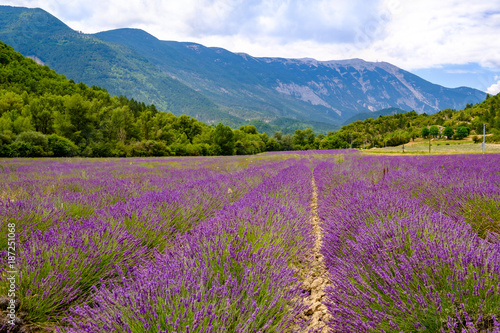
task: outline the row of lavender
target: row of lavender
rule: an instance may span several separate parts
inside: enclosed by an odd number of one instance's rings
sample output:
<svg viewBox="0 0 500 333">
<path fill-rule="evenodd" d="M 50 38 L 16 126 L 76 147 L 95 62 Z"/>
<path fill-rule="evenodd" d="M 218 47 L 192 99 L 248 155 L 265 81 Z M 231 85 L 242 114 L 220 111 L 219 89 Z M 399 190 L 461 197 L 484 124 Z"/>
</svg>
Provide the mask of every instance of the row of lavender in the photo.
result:
<svg viewBox="0 0 500 333">
<path fill-rule="evenodd" d="M 410 331 L 498 331 L 500 292 L 499 266 L 500 170 L 498 157 L 362 157 L 356 154 L 330 156 L 323 154 L 295 154 L 247 158 L 160 159 L 55 161 L 2 161 L 0 176 L 1 257 L 5 266 L 7 224 L 16 223 L 18 231 L 20 283 L 18 313 L 28 322 L 43 327 L 57 326 L 63 332 L 277 332 L 299 329 L 303 299 L 296 269 L 306 262 L 315 241 L 307 221 L 310 215 L 312 167 L 318 188 L 319 212 L 325 226 L 323 253 L 334 285 L 328 292 L 333 331 Z M 6 285 L 1 285 L 0 295 L 6 295 Z"/>
<path fill-rule="evenodd" d="M 307 160 L 256 157 L 249 159 L 176 159 L 101 161 L 9 161 L 2 165 L 0 192 L 2 235 L 0 242 L 4 268 L 7 227 L 9 223 L 17 224 L 19 269 L 18 312 L 24 322 L 41 327 L 58 327 L 61 331 L 82 332 L 170 332 L 174 331 L 213 332 L 279 331 L 301 325 L 293 320 L 301 310 L 302 297 L 294 268 L 303 256 L 312 248 L 313 240 L 306 223 L 312 191 L 310 186 L 312 174 Z M 7 295 L 7 284 L 2 284 L 0 295 Z"/>
<path fill-rule="evenodd" d="M 330 324 L 334 331 L 357 332 L 500 332 L 500 156 L 370 157 L 351 154 L 343 162 L 329 161 L 319 163 L 313 172 L 318 189 L 319 214 L 324 224 L 323 252 L 327 268 L 334 286 L 327 291 L 329 312 L 334 316 Z"/>
</svg>

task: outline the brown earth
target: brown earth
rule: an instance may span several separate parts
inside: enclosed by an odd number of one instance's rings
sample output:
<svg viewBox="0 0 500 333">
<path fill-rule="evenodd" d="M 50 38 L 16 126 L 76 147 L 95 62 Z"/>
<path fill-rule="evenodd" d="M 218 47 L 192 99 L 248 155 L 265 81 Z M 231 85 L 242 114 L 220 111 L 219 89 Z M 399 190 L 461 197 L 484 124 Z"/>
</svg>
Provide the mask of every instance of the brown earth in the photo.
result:
<svg viewBox="0 0 500 333">
<path fill-rule="evenodd" d="M 327 323 L 330 317 L 327 309 L 323 302 L 326 300 L 325 287 L 332 285 L 328 279 L 328 274 L 323 262 L 323 256 L 320 252 L 322 243 L 323 233 L 321 226 L 321 221 L 317 212 L 317 189 L 313 177 L 312 181 L 313 195 L 311 206 L 312 212 L 310 222 L 314 233 L 316 237 L 315 246 L 311 254 L 309 265 L 306 265 L 308 271 L 302 274 L 304 278 L 303 287 L 306 292 L 310 295 L 305 301 L 306 308 L 302 314 L 303 319 L 310 320 L 309 326 L 301 331 L 304 332 L 319 332 L 323 333 L 328 331 Z"/>
</svg>

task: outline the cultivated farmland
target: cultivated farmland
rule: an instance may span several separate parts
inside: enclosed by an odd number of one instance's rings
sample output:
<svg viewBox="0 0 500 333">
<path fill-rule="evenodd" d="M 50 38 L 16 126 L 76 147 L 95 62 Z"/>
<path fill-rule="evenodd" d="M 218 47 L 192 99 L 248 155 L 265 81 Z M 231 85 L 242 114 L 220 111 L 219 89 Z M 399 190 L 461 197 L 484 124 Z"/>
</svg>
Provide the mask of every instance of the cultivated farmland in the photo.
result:
<svg viewBox="0 0 500 333">
<path fill-rule="evenodd" d="M 0 287 L 1 331 L 122 332 L 441 332 L 500 332 L 500 155 L 394 156 L 368 156 L 349 150 L 276 153 L 239 157 L 108 159 L 13 159 L 0 161 L 0 234 L 2 278 Z M 16 313 L 15 326 L 9 323 L 8 313 Z M 14 285 L 7 279 L 14 274 Z M 9 309 L 11 299 L 16 305 Z"/>
</svg>

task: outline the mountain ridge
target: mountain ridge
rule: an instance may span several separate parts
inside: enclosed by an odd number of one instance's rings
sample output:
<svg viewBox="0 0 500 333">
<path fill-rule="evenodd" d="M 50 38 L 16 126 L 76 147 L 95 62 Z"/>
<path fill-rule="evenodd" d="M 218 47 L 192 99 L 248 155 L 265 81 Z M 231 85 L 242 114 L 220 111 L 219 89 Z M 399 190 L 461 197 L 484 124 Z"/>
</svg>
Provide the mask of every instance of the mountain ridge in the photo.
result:
<svg viewBox="0 0 500 333">
<path fill-rule="evenodd" d="M 475 102 L 481 101 L 487 94 L 471 88 L 465 88 L 466 92 L 461 88 L 448 88 L 440 86 L 424 80 L 412 74 L 386 62 L 369 62 L 359 59 L 321 61 L 309 58 L 298 59 L 263 57 L 253 57 L 245 53 L 232 53 L 222 48 L 208 47 L 195 43 L 189 42 L 161 41 L 152 36 L 148 40 L 156 40 L 165 47 L 165 45 L 176 50 L 177 52 L 182 51 L 184 56 L 188 55 L 194 51 L 198 54 L 206 54 L 212 50 L 211 58 L 214 58 L 212 53 L 223 54 L 232 54 L 229 60 L 238 61 L 237 56 L 249 63 L 245 65 L 239 60 L 240 69 L 255 69 L 254 65 L 263 63 L 276 65 L 291 66 L 326 67 L 339 72 L 339 66 L 348 67 L 358 71 L 365 71 L 382 70 L 397 77 L 397 79 L 403 83 L 405 88 L 411 91 L 418 97 L 425 100 L 429 98 L 420 91 L 415 90 L 411 81 L 418 81 L 419 85 L 424 85 L 428 88 L 444 92 L 472 94 L 473 93 L 481 95 Z M 146 32 L 135 29 L 117 29 L 95 34 L 104 40 L 125 43 L 129 46 L 134 47 L 133 33 L 147 34 Z M 407 105 L 406 109 L 409 110 L 409 106 L 414 106 L 417 111 L 421 113 L 426 112 L 435 112 L 450 105 L 439 106 L 439 101 L 433 100 L 427 100 L 425 104 L 427 108 L 421 106 L 419 109 L 417 104 L 413 105 Z M 288 94 L 302 95 L 303 94 L 291 85 Z M 377 107 L 372 107 L 372 111 L 394 105 L 380 105 Z M 282 89 L 283 94 L 288 92 L 281 88 L 278 83 L 278 90 Z M 261 78 L 266 74 L 261 72 L 257 74 Z M 362 92 L 366 94 L 366 87 L 362 86 Z M 173 75 L 175 75 L 175 70 L 167 70 Z M 452 105 L 452 107 L 460 108 L 463 105 Z M 141 52 L 147 53 L 147 48 Z M 148 57 L 154 56 L 148 53 Z M 159 65 L 164 67 L 164 63 Z M 184 81 L 189 81 L 185 77 Z M 144 47 L 143 43 L 140 47 Z"/>
<path fill-rule="evenodd" d="M 35 10 L 11 7 L 10 12 L 17 12 L 18 20 L 13 22 L 14 13 L 7 16 L 5 6 L 0 6 L 0 40 L 12 38 L 19 44 L 9 43 L 22 53 L 39 59 L 44 63 L 69 77 L 89 84 L 102 86 L 112 93 L 126 95 L 143 102 L 156 104 L 160 109 L 178 114 L 184 113 L 210 123 L 222 121 L 234 126 L 258 120 L 269 124 L 283 118 L 291 119 L 305 126 L 319 123 L 336 130 L 347 119 L 359 113 L 370 112 L 395 106 L 408 111 L 415 110 L 419 113 L 433 113 L 446 108 L 458 109 L 484 100 L 486 93 L 470 88 L 446 88 L 432 83 L 386 62 L 369 62 L 359 59 L 321 61 L 310 58 L 294 59 L 267 57 L 256 57 L 243 53 L 233 53 L 222 48 L 205 46 L 191 42 L 163 41 L 143 30 L 130 28 L 115 29 L 94 34 L 81 34 L 72 30 L 61 21 L 41 9 Z M 27 34 L 23 26 L 31 26 Z M 72 55 L 72 61 L 67 61 L 68 55 Z"/>
</svg>

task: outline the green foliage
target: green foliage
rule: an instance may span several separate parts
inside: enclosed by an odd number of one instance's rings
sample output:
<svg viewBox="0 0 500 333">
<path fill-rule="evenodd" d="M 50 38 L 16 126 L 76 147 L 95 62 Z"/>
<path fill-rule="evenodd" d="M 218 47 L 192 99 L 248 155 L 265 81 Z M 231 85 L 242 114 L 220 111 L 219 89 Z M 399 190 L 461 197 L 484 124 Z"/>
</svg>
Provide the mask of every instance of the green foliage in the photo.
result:
<svg viewBox="0 0 500 333">
<path fill-rule="evenodd" d="M 39 146 L 44 150 L 46 151 L 48 147 L 48 141 L 47 137 L 43 134 L 38 132 L 30 131 L 26 132 L 24 132 L 18 135 L 16 139 L 16 142 L 20 142 L 29 143 L 33 145 L 34 146 Z"/>
<path fill-rule="evenodd" d="M 222 155 L 233 155 L 233 151 L 235 147 L 235 141 L 234 134 L 231 128 L 220 123 L 219 123 L 216 128 L 213 134 L 213 139 L 214 143 L 220 147 Z"/>
<path fill-rule="evenodd" d="M 292 135 L 288 134 L 283 135 L 281 131 L 276 131 L 278 132 L 275 132 L 273 137 L 281 148 L 279 150 L 287 151 L 292 150 L 294 149 L 293 144 L 293 140 Z"/>
<path fill-rule="evenodd" d="M 453 128 L 449 126 L 445 128 L 443 132 L 443 135 L 447 137 L 447 139 L 451 139 L 453 136 L 455 132 Z"/>
<path fill-rule="evenodd" d="M 42 156 L 43 151 L 41 151 L 39 147 L 35 147 L 30 143 L 17 141 L 8 146 L 2 148 L 2 152 L 9 155 L 3 155 L 9 157 L 37 157 Z"/>
<path fill-rule="evenodd" d="M 185 134 L 187 138 L 191 143 L 196 135 L 201 134 L 202 130 L 202 126 L 197 120 L 186 115 L 182 115 L 177 118 L 172 127 L 180 133 Z"/>
<path fill-rule="evenodd" d="M 423 129 L 422 127 L 421 134 L 423 138 L 427 138 L 430 134 L 430 130 L 426 127 L 424 127 Z"/>
<path fill-rule="evenodd" d="M 186 115 L 176 116 L 172 114 L 158 111 L 154 105 L 149 105 L 121 96 L 112 96 L 105 90 L 95 86 L 89 87 L 82 83 L 77 84 L 45 66 L 41 66 L 17 53 L 9 46 L 0 42 L 0 156 L 9 157 L 40 157 L 47 156 L 66 157 L 80 155 L 91 157 L 166 156 L 209 155 L 255 154 L 266 150 L 267 135 L 259 134 L 255 126 L 251 125 L 242 126 L 240 130 L 233 130 L 227 126 L 215 128 Z M 276 142 L 271 142 L 272 149 L 280 149 Z"/>
<path fill-rule="evenodd" d="M 271 139 L 270 137 L 266 143 L 266 151 L 276 151 L 280 150 L 281 146 L 280 145 L 273 136 Z"/>
<path fill-rule="evenodd" d="M 324 138 L 321 142 L 319 148 L 322 149 L 337 149 L 346 148 L 350 145 L 345 141 L 337 134 L 333 134 L 335 135 L 330 135 Z"/>
<path fill-rule="evenodd" d="M 258 134 L 257 129 L 254 125 L 248 125 L 244 126 L 242 126 L 241 125 L 240 130 L 248 134 Z"/>
<path fill-rule="evenodd" d="M 48 147 L 55 157 L 67 157 L 76 156 L 78 153 L 78 147 L 70 140 L 66 138 L 60 136 L 56 134 L 52 134 L 47 137 L 48 139 Z"/>
<path fill-rule="evenodd" d="M 44 134 L 37 132 L 31 131 L 27 131 L 29 132 L 24 132 L 17 136 L 15 142 L 10 145 L 10 156 L 15 157 L 41 157 L 49 155 L 48 148 L 48 139 Z"/>
<path fill-rule="evenodd" d="M 293 145 L 294 149 L 299 150 L 318 149 L 318 148 L 315 143 L 315 134 L 311 128 L 308 128 L 304 130 L 297 129 L 294 134 L 292 138 Z"/>
<path fill-rule="evenodd" d="M 432 125 L 429 130 L 429 134 L 433 137 L 435 138 L 439 136 L 439 129 L 436 125 Z"/>
<path fill-rule="evenodd" d="M 394 146 L 398 146 L 409 142 L 410 141 L 405 132 L 403 136 L 399 133 L 394 133 L 391 135 L 387 136 L 384 146 L 389 146 L 387 147 Z"/>
<path fill-rule="evenodd" d="M 14 154 L 12 154 L 11 146 L 6 144 L 0 144 L 0 157 L 10 157 Z"/>
<path fill-rule="evenodd" d="M 469 134 L 469 130 L 467 127 L 461 126 L 459 127 L 458 127 L 455 134 L 454 133 L 454 138 L 458 140 L 460 140 L 468 136 Z"/>
</svg>

